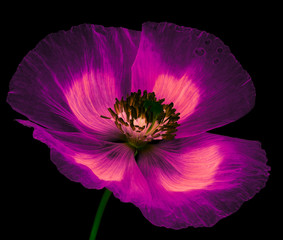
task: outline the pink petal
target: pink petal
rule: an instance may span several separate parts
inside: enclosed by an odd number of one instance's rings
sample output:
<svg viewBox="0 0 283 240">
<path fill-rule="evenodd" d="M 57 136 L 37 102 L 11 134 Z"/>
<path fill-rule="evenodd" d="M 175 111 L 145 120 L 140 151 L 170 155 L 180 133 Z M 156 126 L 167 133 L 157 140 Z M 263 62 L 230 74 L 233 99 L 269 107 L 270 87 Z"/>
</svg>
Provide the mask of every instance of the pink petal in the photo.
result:
<svg viewBox="0 0 283 240">
<path fill-rule="evenodd" d="M 105 28 L 102 26 L 83 24 L 75 27 L 68 31 L 61 31 L 49 35 L 45 38 L 31 51 L 24 57 L 10 83 L 10 90 L 7 101 L 11 105 L 13 109 L 24 115 L 34 122 L 50 129 L 61 131 L 75 131 L 79 128 L 88 132 L 91 131 L 97 134 L 110 136 L 115 134 L 116 126 L 100 118 L 100 115 L 104 115 L 108 113 L 106 108 L 113 107 L 116 97 L 119 98 L 130 91 L 130 69 L 135 58 L 139 42 L 140 32 L 128 30 L 123 28 Z"/>
<path fill-rule="evenodd" d="M 131 183 L 137 181 L 144 181 L 144 193 L 150 192 L 150 195 L 141 195 L 139 201 L 131 199 L 135 195 L 122 190 L 123 185 L 113 189 L 114 193 L 118 189 L 120 198 L 127 196 L 128 200 L 137 205 L 141 210 L 144 216 L 153 224 L 159 226 L 176 229 L 185 228 L 189 226 L 198 227 L 204 227 L 213 226 L 221 219 L 237 211 L 243 203 L 251 198 L 264 187 L 268 177 L 270 168 L 266 164 L 267 161 L 265 153 L 261 148 L 259 142 L 238 139 L 217 135 L 207 133 L 193 137 L 180 139 L 150 146 L 153 147 L 145 152 L 141 152 L 137 161 L 141 173 L 143 177 L 135 176 L 131 177 Z"/>
<path fill-rule="evenodd" d="M 124 176 L 126 171 L 134 160 L 134 154 L 133 150 L 123 143 L 112 143 L 94 139 L 92 135 L 88 135 L 80 133 L 59 132 L 52 130 L 48 130 L 28 121 L 19 120 L 19 122 L 26 126 L 35 128 L 33 134 L 34 138 L 48 145 L 51 150 L 51 159 L 61 173 L 71 180 L 82 183 L 86 187 L 99 189 L 109 185 L 109 182 L 121 181 Z"/>
<path fill-rule="evenodd" d="M 234 121 L 245 115 L 254 106 L 255 96 L 255 90 L 249 74 L 243 69 L 239 63 L 231 53 L 228 47 L 218 38 L 211 34 L 195 29 L 177 26 L 173 24 L 165 23 L 145 23 L 143 25 L 139 49 L 132 70 L 132 91 L 145 90 L 149 92 L 154 91 L 158 98 L 165 98 L 166 103 L 173 102 L 176 109 L 181 114 L 179 123 L 181 124 L 177 133 L 177 137 L 182 137 L 194 135 L 219 127 Z"/>
<path fill-rule="evenodd" d="M 76 163 L 80 164 L 89 168 L 93 173 L 96 176 L 101 180 L 106 181 L 121 181 L 123 178 L 128 165 L 132 160 L 133 152 L 126 144 L 118 143 L 112 143 L 103 145 L 103 149 L 99 149 L 96 153 L 84 154 L 86 153 L 77 153 L 72 156 Z"/>
<path fill-rule="evenodd" d="M 61 173 L 71 181 L 80 182 L 84 187 L 92 189 L 101 189 L 105 187 L 109 188 L 121 201 L 126 202 L 132 201 L 138 205 L 143 205 L 150 200 L 151 196 L 148 184 L 141 172 L 134 158 L 134 151 L 123 143 L 113 143 L 94 139 L 92 135 L 77 133 L 60 132 L 45 129 L 29 121 L 17 120 L 24 125 L 35 128 L 33 134 L 34 138 L 48 145 L 51 151 L 51 159 Z"/>
</svg>

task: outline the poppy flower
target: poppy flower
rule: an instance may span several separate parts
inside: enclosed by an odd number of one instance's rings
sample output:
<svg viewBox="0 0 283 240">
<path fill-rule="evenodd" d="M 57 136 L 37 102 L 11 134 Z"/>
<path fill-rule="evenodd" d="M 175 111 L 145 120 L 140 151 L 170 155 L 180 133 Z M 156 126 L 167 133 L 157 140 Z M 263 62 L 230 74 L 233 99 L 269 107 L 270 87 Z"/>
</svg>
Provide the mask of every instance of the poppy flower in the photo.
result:
<svg viewBox="0 0 283 240">
<path fill-rule="evenodd" d="M 51 159 L 61 173 L 72 181 L 79 182 L 86 188 L 95 189 L 107 188 L 123 202 L 133 203 L 152 224 L 169 228 L 178 229 L 189 227 L 209 227 L 214 225 L 221 219 L 237 211 L 243 203 L 251 198 L 264 187 L 269 175 L 266 155 L 259 142 L 212 134 L 207 131 L 235 121 L 249 112 L 255 104 L 255 90 L 251 78 L 220 39 L 211 34 L 188 27 L 182 27 L 169 23 L 154 23 L 148 22 L 143 24 L 141 31 L 85 24 L 74 27 L 68 31 L 61 31 L 49 35 L 24 57 L 10 83 L 10 89 L 7 100 L 14 110 L 26 116 L 29 120 L 17 120 L 24 125 L 34 128 L 33 137 L 50 146 Z"/>
</svg>

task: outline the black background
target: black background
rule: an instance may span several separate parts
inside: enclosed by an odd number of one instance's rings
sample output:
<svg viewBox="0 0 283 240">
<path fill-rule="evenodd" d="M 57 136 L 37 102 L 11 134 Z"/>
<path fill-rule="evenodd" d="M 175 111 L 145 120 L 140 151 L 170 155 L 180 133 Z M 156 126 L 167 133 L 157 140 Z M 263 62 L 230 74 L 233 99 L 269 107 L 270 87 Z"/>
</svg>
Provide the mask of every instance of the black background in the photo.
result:
<svg viewBox="0 0 283 240">
<path fill-rule="evenodd" d="M 200 9 L 193 9 L 189 11 L 183 11 L 182 7 L 165 12 L 161 10 L 140 12 L 126 11 L 120 12 L 116 10 L 115 14 L 98 8 L 87 14 L 78 10 L 68 14 L 64 10 L 55 16 L 52 10 L 44 14 L 39 11 L 22 11 L 19 6 L 17 12 L 7 8 L 8 13 L 2 21 L 2 58 L 4 67 L 1 71 L 1 102 L 3 149 L 4 153 L 1 158 L 3 213 L 4 223 L 4 230 L 8 231 L 8 237 L 2 239 L 88 239 L 95 213 L 103 191 L 85 189 L 81 184 L 72 182 L 59 173 L 49 158 L 49 148 L 44 144 L 32 138 L 32 129 L 22 126 L 13 120 L 26 118 L 13 111 L 5 101 L 8 90 L 8 84 L 22 58 L 42 39 L 48 34 L 60 30 L 68 30 L 72 26 L 84 23 L 90 23 L 141 30 L 141 24 L 145 21 L 166 21 L 207 31 L 221 38 L 252 77 L 257 93 L 256 106 L 251 112 L 236 122 L 211 132 L 241 138 L 260 141 L 267 154 L 269 160 L 268 164 L 272 167 L 271 175 L 266 187 L 251 200 L 243 204 L 239 211 L 220 221 L 213 228 L 189 228 L 177 231 L 154 226 L 148 222 L 134 205 L 123 203 L 112 196 L 106 208 L 98 234 L 97 239 L 187 239 L 226 238 L 237 237 L 254 239 L 267 234 L 270 236 L 276 233 L 277 216 L 281 210 L 275 196 L 279 189 L 275 187 L 278 169 L 276 165 L 279 160 L 275 154 L 276 137 L 278 133 L 277 120 L 278 104 L 275 100 L 277 84 L 277 77 L 272 76 L 276 70 L 273 54 L 278 51 L 274 40 L 278 38 L 276 14 L 273 9 L 265 8 L 243 11 L 244 7 L 233 14 L 226 10 L 223 16 L 220 8 L 208 15 Z M 193 11 L 198 13 L 192 16 Z"/>
</svg>

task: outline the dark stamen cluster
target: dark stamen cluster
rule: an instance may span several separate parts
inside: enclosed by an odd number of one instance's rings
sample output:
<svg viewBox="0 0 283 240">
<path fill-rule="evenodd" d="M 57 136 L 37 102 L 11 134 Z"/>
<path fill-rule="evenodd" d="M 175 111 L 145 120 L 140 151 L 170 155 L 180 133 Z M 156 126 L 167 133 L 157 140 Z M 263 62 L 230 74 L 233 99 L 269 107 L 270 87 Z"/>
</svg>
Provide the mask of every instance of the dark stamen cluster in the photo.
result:
<svg viewBox="0 0 283 240">
<path fill-rule="evenodd" d="M 141 89 L 136 92 L 132 92 L 124 101 L 123 96 L 120 102 L 116 97 L 116 101 L 114 105 L 114 110 L 110 108 L 108 110 L 111 116 L 111 117 L 100 116 L 103 118 L 108 119 L 113 119 L 118 129 L 130 139 L 135 139 L 135 142 L 145 142 L 164 139 L 169 140 L 173 139 L 177 130 L 179 117 L 180 113 L 176 113 L 176 109 L 173 107 L 173 103 L 167 104 L 162 103 L 166 100 L 164 99 L 157 100 L 154 92 L 149 93 L 145 90 L 141 96 Z"/>
</svg>

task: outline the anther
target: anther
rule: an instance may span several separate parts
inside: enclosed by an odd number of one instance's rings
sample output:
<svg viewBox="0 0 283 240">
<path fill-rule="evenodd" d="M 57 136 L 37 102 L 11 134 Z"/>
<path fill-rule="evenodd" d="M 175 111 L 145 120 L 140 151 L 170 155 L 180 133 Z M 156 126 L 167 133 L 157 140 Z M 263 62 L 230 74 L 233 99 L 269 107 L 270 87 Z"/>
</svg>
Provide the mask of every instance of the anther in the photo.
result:
<svg viewBox="0 0 283 240">
<path fill-rule="evenodd" d="M 107 119 L 111 119 L 112 118 L 108 117 L 102 115 L 99 117 Z"/>
<path fill-rule="evenodd" d="M 118 120 L 121 124 L 125 126 L 129 126 L 130 125 L 121 118 L 118 118 Z"/>
<path fill-rule="evenodd" d="M 116 119 L 118 118 L 118 115 L 110 108 L 108 108 L 108 110 L 113 118 Z"/>
</svg>

